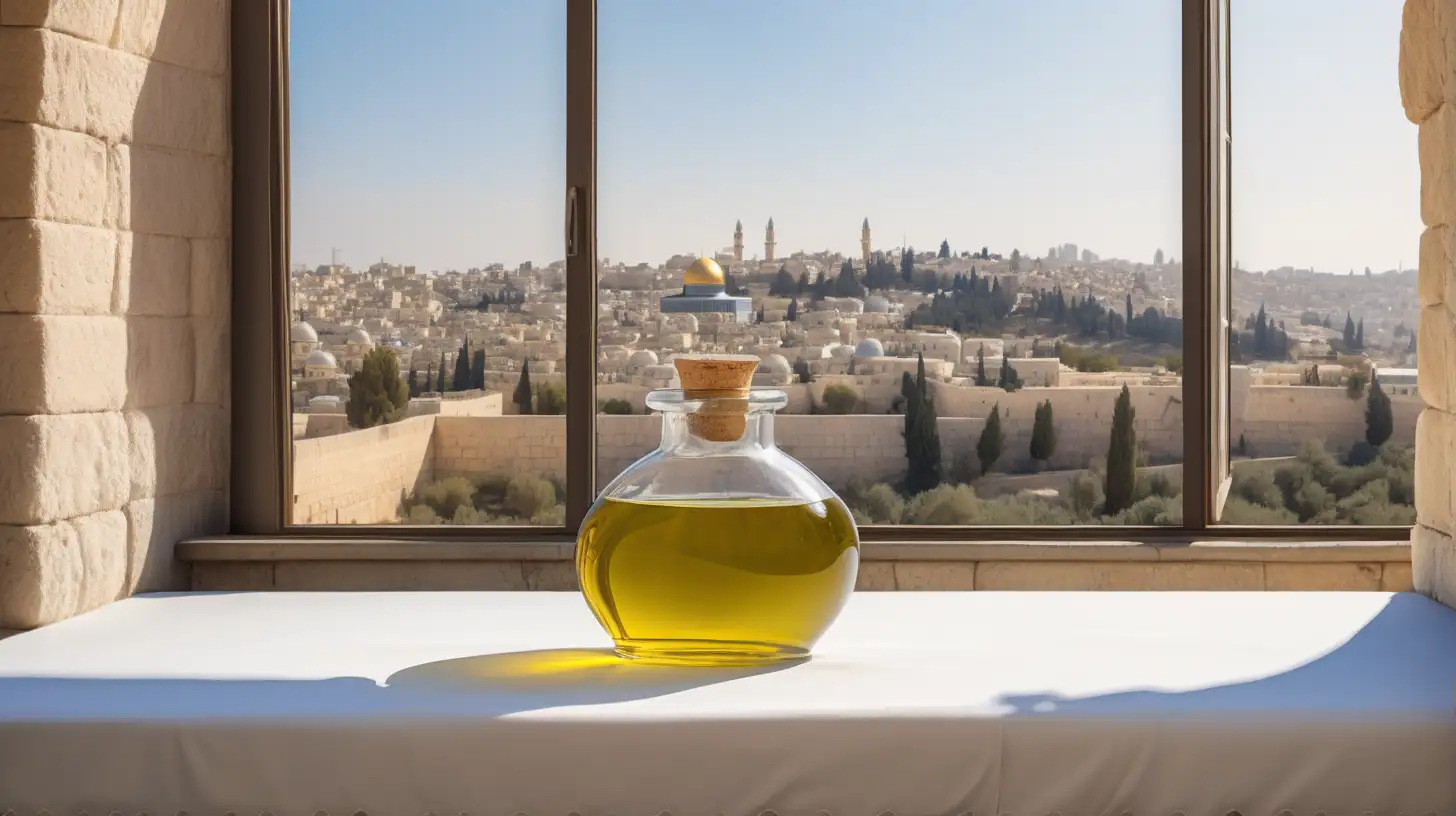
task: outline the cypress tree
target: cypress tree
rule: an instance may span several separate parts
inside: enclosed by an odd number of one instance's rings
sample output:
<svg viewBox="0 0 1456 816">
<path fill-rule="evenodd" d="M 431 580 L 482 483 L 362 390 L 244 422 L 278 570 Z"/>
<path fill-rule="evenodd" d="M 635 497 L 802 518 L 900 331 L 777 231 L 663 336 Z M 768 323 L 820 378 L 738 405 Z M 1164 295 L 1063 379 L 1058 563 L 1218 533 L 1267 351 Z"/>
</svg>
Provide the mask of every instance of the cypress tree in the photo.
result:
<svg viewBox="0 0 1456 816">
<path fill-rule="evenodd" d="M 1366 440 L 1371 446 L 1379 447 L 1389 439 L 1393 432 L 1393 415 L 1391 401 L 1388 395 L 1383 391 L 1377 375 L 1373 374 L 1367 396 L 1366 423 Z"/>
<path fill-rule="evenodd" d="M 1030 446 L 1030 454 L 1033 459 L 1039 462 L 1044 466 L 1055 453 L 1056 445 L 1056 434 L 1054 425 L 1052 405 L 1050 399 L 1036 406 Z"/>
<path fill-rule="evenodd" d="M 1127 325 L 1131 327 L 1133 323 L 1133 306 L 1130 293 L 1126 296 L 1125 311 L 1125 317 Z"/>
<path fill-rule="evenodd" d="M 1355 348 L 1356 338 L 1356 331 L 1354 322 L 1349 312 L 1347 312 L 1347 318 L 1343 333 L 1343 342 L 1346 350 L 1351 350 Z"/>
<path fill-rule="evenodd" d="M 948 241 L 943 239 L 938 252 L 938 259 L 949 259 L 951 254 Z"/>
<path fill-rule="evenodd" d="M 521 373 L 513 397 L 513 401 L 518 407 L 518 412 L 523 415 L 529 415 L 533 414 L 532 405 L 532 399 L 533 393 L 530 381 L 529 370 L 529 360 L 524 360 L 522 366 Z"/>
<path fill-rule="evenodd" d="M 914 271 L 914 263 L 913 248 L 908 248 L 902 252 L 901 259 L 901 276 L 905 284 L 912 284 Z"/>
<path fill-rule="evenodd" d="M 975 379 L 975 385 L 980 387 L 989 386 L 990 382 L 986 372 L 985 363 L 984 343 L 978 348 L 977 357 L 977 367 Z"/>
<path fill-rule="evenodd" d="M 445 366 L 446 356 L 444 351 L 442 350 L 440 357 L 439 365 L 437 370 L 438 374 L 438 379 L 433 390 L 438 393 L 444 393 L 446 389 L 446 373 Z"/>
<path fill-rule="evenodd" d="M 419 396 L 419 386 L 418 373 L 416 368 L 412 365 L 408 377 L 408 393 L 411 398 Z"/>
<path fill-rule="evenodd" d="M 796 322 L 798 314 L 797 300 L 796 298 L 791 300 L 787 311 L 786 320 L 790 322 Z"/>
<path fill-rule="evenodd" d="M 1104 492 L 1106 499 L 1104 514 L 1111 515 L 1119 513 L 1132 505 L 1136 484 L 1136 438 L 1134 426 L 1135 411 L 1132 407 L 1129 388 L 1124 384 L 1115 404 L 1107 463 L 1107 470 Z"/>
<path fill-rule="evenodd" d="M 407 384 L 400 375 L 397 359 L 392 349 L 385 347 L 376 347 L 366 354 L 358 371 L 349 377 L 349 400 L 346 406 L 347 420 L 352 427 L 363 429 L 397 421 L 404 416 L 409 397 Z"/>
<path fill-rule="evenodd" d="M 1355 348 L 1360 349 L 1364 349 L 1363 316 L 1358 323 L 1355 339 Z"/>
<path fill-rule="evenodd" d="M 485 350 L 479 349 L 474 352 L 472 363 L 470 381 L 470 388 L 484 390 L 485 360 Z"/>
<path fill-rule="evenodd" d="M 1021 386 L 1021 382 L 1019 376 L 1013 367 L 1009 364 L 1009 356 L 1003 353 L 1002 364 L 999 377 L 998 386 L 1009 392 L 1016 392 Z"/>
<path fill-rule="evenodd" d="M 760 306 L 756 316 L 756 322 L 760 324 L 765 321 L 765 314 L 764 307 Z"/>
<path fill-rule="evenodd" d="M 935 488 L 940 482 L 941 452 L 936 411 L 926 383 L 923 355 L 918 355 L 917 373 L 912 387 L 915 407 L 913 428 L 907 439 L 907 454 L 909 459 L 906 486 L 914 494 Z"/>
<path fill-rule="evenodd" d="M 467 337 L 457 353 L 452 382 L 452 391 L 466 391 L 470 386 L 470 351 Z"/>
<path fill-rule="evenodd" d="M 1004 442 L 1004 435 L 1002 430 L 999 412 L 999 402 L 993 406 L 977 443 L 976 452 L 981 468 L 981 474 L 985 475 L 1000 457 L 1002 453 Z"/>
</svg>

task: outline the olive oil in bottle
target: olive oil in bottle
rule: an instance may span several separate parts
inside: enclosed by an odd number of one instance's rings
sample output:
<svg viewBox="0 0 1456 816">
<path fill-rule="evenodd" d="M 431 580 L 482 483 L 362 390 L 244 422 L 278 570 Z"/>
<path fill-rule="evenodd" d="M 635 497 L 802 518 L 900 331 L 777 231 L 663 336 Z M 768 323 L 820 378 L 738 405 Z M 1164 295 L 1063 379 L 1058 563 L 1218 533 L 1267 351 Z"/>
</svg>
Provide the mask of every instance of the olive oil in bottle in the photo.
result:
<svg viewBox="0 0 1456 816">
<path fill-rule="evenodd" d="M 582 525 L 577 547 L 577 568 L 585 597 L 623 656 L 651 662 L 702 665 L 753 665 L 803 658 L 839 612 L 852 591 L 858 567 L 858 540 L 854 522 L 842 502 L 831 494 L 822 500 L 752 498 L 643 501 L 603 498 Z"/>
</svg>

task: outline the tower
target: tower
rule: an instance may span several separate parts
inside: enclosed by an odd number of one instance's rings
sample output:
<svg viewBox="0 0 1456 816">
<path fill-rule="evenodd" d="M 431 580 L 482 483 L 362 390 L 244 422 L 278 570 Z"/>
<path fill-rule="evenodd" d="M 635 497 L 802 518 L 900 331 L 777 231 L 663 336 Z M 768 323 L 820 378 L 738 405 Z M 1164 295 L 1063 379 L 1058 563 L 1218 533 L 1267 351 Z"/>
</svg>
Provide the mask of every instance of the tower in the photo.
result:
<svg viewBox="0 0 1456 816">
<path fill-rule="evenodd" d="M 867 269 L 868 268 L 871 256 L 871 232 L 867 217 L 866 216 L 862 225 L 861 242 L 863 261 Z"/>
<path fill-rule="evenodd" d="M 741 265 L 743 261 L 744 241 L 743 228 L 740 220 L 736 222 L 734 236 L 733 249 L 734 263 Z"/>
<path fill-rule="evenodd" d="M 773 220 L 770 216 L 766 227 L 765 248 L 765 262 L 773 262 L 775 258 L 775 230 Z"/>
</svg>

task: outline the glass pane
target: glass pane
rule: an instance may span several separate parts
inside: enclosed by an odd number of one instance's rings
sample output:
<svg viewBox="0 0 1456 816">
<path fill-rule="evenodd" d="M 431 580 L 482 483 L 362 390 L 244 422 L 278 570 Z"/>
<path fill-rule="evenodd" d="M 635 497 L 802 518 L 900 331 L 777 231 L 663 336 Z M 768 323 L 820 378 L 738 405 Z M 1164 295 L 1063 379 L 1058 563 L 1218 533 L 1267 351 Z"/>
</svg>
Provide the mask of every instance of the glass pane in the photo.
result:
<svg viewBox="0 0 1456 816">
<path fill-rule="evenodd" d="M 1416 128 L 1404 118 L 1395 76 L 1402 6 L 1393 0 L 1289 0 L 1272 4 L 1249 0 L 1235 3 L 1231 11 L 1232 117 L 1237 126 L 1233 170 L 1233 251 L 1229 437 L 1233 459 L 1233 485 L 1221 519 L 1232 524 L 1408 524 L 1413 522 L 1413 440 L 1421 401 L 1416 387 L 1417 253 L 1420 231 Z"/>
<path fill-rule="evenodd" d="M 599 9 L 599 480 L 604 483 L 658 443 L 659 419 L 644 415 L 647 391 L 676 383 L 671 357 L 688 351 L 754 354 L 762 359 L 755 382 L 787 392 L 790 406 L 776 418 L 778 443 L 842 495 L 862 522 L 933 524 L 1180 524 L 1182 471 L 1181 328 L 1181 148 L 1179 4 L 1164 0 L 888 3 L 865 0 L 802 0 L 773 4 L 602 0 Z M 698 255 L 715 259 L 726 278 L 686 274 Z M 917 417 L 907 440 L 907 406 L 934 406 Z"/>
<path fill-rule="evenodd" d="M 564 186 L 565 3 L 432 2 L 429 13 L 393 0 L 294 0 L 291 21 L 291 366 L 293 417 L 293 524 L 424 524 L 561 525 L 563 520 L 565 453 L 564 327 L 565 303 L 561 192 Z"/>
</svg>

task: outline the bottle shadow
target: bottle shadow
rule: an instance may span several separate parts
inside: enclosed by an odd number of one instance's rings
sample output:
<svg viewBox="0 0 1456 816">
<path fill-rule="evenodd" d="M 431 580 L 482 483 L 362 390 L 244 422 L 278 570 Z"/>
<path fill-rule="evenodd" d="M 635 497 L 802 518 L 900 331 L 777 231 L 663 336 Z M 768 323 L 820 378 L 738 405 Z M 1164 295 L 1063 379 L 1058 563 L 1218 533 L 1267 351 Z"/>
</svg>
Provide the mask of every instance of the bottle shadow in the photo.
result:
<svg viewBox="0 0 1456 816">
<path fill-rule="evenodd" d="M 658 697 L 789 669 L 806 662 L 802 660 L 760 667 L 702 667 L 651 665 L 624 658 L 607 648 L 574 648 L 521 651 L 449 659 L 413 666 L 391 674 L 382 685 L 391 691 L 474 695 L 490 701 L 489 707 L 498 713 L 568 706 L 606 704 Z"/>
</svg>

